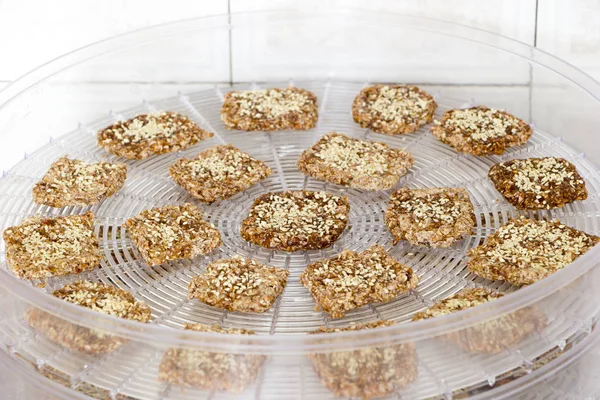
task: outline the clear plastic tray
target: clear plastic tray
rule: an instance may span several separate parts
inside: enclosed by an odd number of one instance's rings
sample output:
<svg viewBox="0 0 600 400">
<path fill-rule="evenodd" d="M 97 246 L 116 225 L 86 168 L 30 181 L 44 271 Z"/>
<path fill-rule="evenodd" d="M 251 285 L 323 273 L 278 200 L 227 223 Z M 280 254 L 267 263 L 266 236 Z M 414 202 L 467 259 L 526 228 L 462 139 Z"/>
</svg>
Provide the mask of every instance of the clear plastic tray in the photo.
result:
<svg viewBox="0 0 600 400">
<path fill-rule="evenodd" d="M 4 262 L 0 274 L 0 341 L 13 357 L 26 360 L 42 371 L 57 371 L 61 381 L 75 388 L 94 386 L 109 396 L 125 395 L 137 398 L 326 398 L 333 395 L 320 381 L 307 355 L 388 347 L 410 343 L 415 346 L 419 372 L 413 382 L 392 394 L 404 398 L 450 397 L 465 394 L 497 398 L 542 372 L 590 342 L 599 310 L 596 287 L 598 249 L 591 250 L 566 269 L 530 287 L 520 289 L 475 277 L 465 269 L 464 254 L 512 217 L 553 218 L 590 233 L 600 234 L 600 180 L 597 167 L 580 152 L 583 148 L 594 155 L 593 122 L 585 120 L 600 109 L 598 84 L 577 70 L 537 50 L 488 33 L 436 21 L 402 16 L 339 10 L 304 15 L 275 12 L 212 17 L 166 25 L 122 36 L 79 50 L 38 69 L 0 93 L 0 130 L 4 143 L 0 189 L 0 229 L 17 224 L 25 215 L 67 215 L 93 210 L 104 257 L 101 268 L 84 274 L 50 279 L 44 290 L 13 277 Z M 452 186 L 468 188 L 474 203 L 477 225 L 472 235 L 449 249 L 428 250 L 403 243 L 393 246 L 382 219 L 390 191 L 368 192 L 345 188 L 305 177 L 294 166 L 300 152 L 330 130 L 382 142 L 411 151 L 416 164 L 398 185 L 413 187 Z M 151 267 L 145 265 L 120 226 L 125 219 L 149 207 L 194 201 L 168 178 L 168 167 L 175 159 L 221 143 L 230 143 L 269 163 L 276 174 L 235 197 L 202 208 L 223 235 L 223 246 L 210 256 Z M 65 154 L 84 160 L 120 160 L 96 146 L 95 132 L 113 121 L 158 109 L 181 111 L 216 136 L 182 152 L 129 163 L 128 179 L 123 190 L 97 206 L 54 209 L 32 203 L 31 188 L 54 160 Z M 454 152 L 423 129 L 414 134 L 395 137 L 376 134 L 355 125 L 350 114 L 352 100 L 365 84 L 386 81 L 415 83 L 434 95 L 440 106 L 437 115 L 450 108 L 481 104 L 506 109 L 533 124 L 536 131 L 527 145 L 511 149 L 501 156 L 477 157 Z M 375 243 L 380 243 L 421 277 L 420 287 L 390 302 L 363 307 L 336 321 L 315 310 L 313 301 L 297 279 L 307 264 L 347 249 L 362 250 Z M 240 239 L 239 226 L 254 198 L 262 193 L 287 189 L 324 190 L 348 195 L 351 205 L 349 227 L 331 249 L 289 253 L 265 250 Z M 214 259 L 237 254 L 291 270 L 288 287 L 269 312 L 262 314 L 229 313 L 187 299 L 188 281 Z M 558 155 L 572 161 L 584 177 L 590 194 L 587 200 L 549 211 L 521 212 L 505 202 L 486 178 L 489 166 L 503 159 Z M 218 116 L 224 93 L 240 88 L 283 87 L 291 84 L 311 90 L 318 96 L 320 115 L 317 128 L 306 132 L 247 133 L 225 131 Z M 257 379 L 240 394 L 180 387 L 157 381 L 158 367 L 166 350 L 172 347 L 268 357 Z M 243 52 L 202 49 L 215 64 L 245 65 L 244 71 L 232 66 L 228 83 L 182 85 L 180 94 L 168 84 L 146 83 L 147 65 L 155 58 L 191 44 L 218 46 L 225 34 L 235 49 L 250 43 Z M 101 315 L 55 299 L 47 294 L 64 283 L 83 278 L 107 282 L 130 291 L 152 307 L 152 322 L 145 325 Z M 54 344 L 28 326 L 23 314 L 31 308 L 39 308 L 68 322 L 129 340 L 120 349 L 102 356 L 86 356 Z M 543 313 L 547 321 L 542 330 L 494 355 L 466 352 L 444 339 L 451 333 L 466 340 L 485 340 L 493 344 L 494 338 L 473 335 L 482 324 L 504 324 L 501 318 L 527 308 Z M 412 323 L 412 314 L 466 287 L 483 286 L 511 294 L 499 300 L 453 315 Z M 372 331 L 326 335 L 305 335 L 320 326 L 341 326 L 380 319 L 395 320 L 397 325 Z M 256 330 L 257 336 L 241 337 L 182 331 L 186 321 Z M 106 88 L 104 110 L 79 104 L 101 84 Z M 161 80 L 180 81 L 182 73 L 175 64 L 172 71 L 160 71 Z M 381 35 L 399 38 L 393 49 L 379 44 Z M 95 81 L 98 69 L 110 78 L 111 67 L 117 82 Z M 114 108 L 132 98 L 134 107 Z"/>
</svg>

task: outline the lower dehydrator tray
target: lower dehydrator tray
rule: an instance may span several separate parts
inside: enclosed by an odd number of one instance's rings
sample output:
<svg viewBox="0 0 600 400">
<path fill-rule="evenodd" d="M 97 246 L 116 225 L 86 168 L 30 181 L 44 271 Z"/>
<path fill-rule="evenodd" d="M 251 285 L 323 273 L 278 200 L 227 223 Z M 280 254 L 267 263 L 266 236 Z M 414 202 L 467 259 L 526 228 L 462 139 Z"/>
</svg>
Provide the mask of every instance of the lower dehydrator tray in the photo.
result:
<svg viewBox="0 0 600 400">
<path fill-rule="evenodd" d="M 6 172 L 0 180 L 0 228 L 18 224 L 24 217 L 37 214 L 49 216 L 79 214 L 89 210 L 96 214 L 96 229 L 104 258 L 99 269 L 74 276 L 49 278 L 44 290 L 49 292 L 79 278 L 105 282 L 128 290 L 152 308 L 152 323 L 179 329 L 186 323 L 220 324 L 224 326 L 251 329 L 260 335 L 281 335 L 310 332 L 320 326 L 341 326 L 387 319 L 407 324 L 413 314 L 464 288 L 484 286 L 507 293 L 518 289 L 506 283 L 489 281 L 474 276 L 465 267 L 465 253 L 514 216 L 525 215 L 534 218 L 554 219 L 589 233 L 599 234 L 600 181 L 596 167 L 560 139 L 537 129 L 527 145 L 510 149 L 501 156 L 478 157 L 457 153 L 433 137 L 426 126 L 414 134 L 395 136 L 378 135 L 353 123 L 350 111 L 353 98 L 365 84 L 333 81 L 239 85 L 179 95 L 120 112 L 112 112 L 105 118 L 53 139 Z M 383 143 L 412 152 L 415 162 L 411 172 L 401 179 L 399 186 L 418 188 L 439 186 L 466 187 L 474 204 L 477 227 L 470 236 L 448 249 L 425 249 L 402 243 L 392 247 L 392 238 L 382 222 L 390 191 L 366 192 L 334 185 L 306 177 L 295 166 L 298 156 L 324 133 L 334 131 Z M 599 309 L 596 299 L 573 297 L 570 302 L 545 303 L 560 317 L 549 321 L 545 329 L 524 339 L 516 352 L 510 349 L 498 355 L 470 355 L 461 368 L 447 369 L 465 354 L 446 343 L 432 341 L 418 348 L 419 378 L 399 393 L 409 399 L 451 394 L 460 388 L 492 387 L 506 372 L 533 370 L 535 361 L 574 343 L 591 331 Z M 21 315 L 15 315 L 0 326 L 0 333 L 11 351 L 41 367 L 52 367 L 64 372 L 75 387 L 85 382 L 107 389 L 110 395 L 124 394 L 139 398 L 219 398 L 228 394 L 207 393 L 192 389 L 181 390 L 157 381 L 156 374 L 164 349 L 148 348 L 134 341 L 103 357 L 83 356 L 61 348 L 29 328 Z M 386 247 L 392 256 L 412 267 L 422 280 L 416 289 L 389 302 L 363 307 L 338 320 L 329 319 L 326 314 L 315 310 L 313 300 L 298 278 L 307 264 L 347 249 L 362 251 L 376 242 Z M 239 235 L 240 224 L 255 197 L 268 191 L 315 189 L 348 196 L 351 207 L 348 228 L 330 249 L 290 253 L 268 250 L 245 242 Z M 152 266 L 146 265 L 127 237 L 122 222 L 146 208 L 189 201 L 200 206 L 222 234 L 223 245 L 209 256 Z M 270 311 L 263 314 L 229 313 L 187 298 L 188 283 L 211 261 L 236 254 L 291 271 L 287 287 Z M 573 163 L 584 178 L 589 192 L 587 200 L 549 211 L 517 211 L 500 196 L 486 176 L 491 165 L 502 160 L 543 156 L 563 157 Z M 223 129 L 219 113 L 224 93 L 230 90 L 265 87 L 284 87 L 291 83 L 314 92 L 319 100 L 319 122 L 315 129 L 304 132 L 233 132 Z M 275 174 L 242 193 L 211 205 L 199 204 L 169 178 L 168 168 L 176 158 L 195 156 L 200 150 L 228 142 L 269 164 Z M 216 136 L 181 152 L 134 162 L 113 156 L 96 145 L 96 131 L 116 121 L 156 110 L 179 111 Z M 31 186 L 40 179 L 52 162 L 64 155 L 88 161 L 112 160 L 128 163 L 129 169 L 124 189 L 96 206 L 55 209 L 32 203 Z M 306 358 L 300 356 L 293 360 L 270 359 L 254 388 L 262 398 L 301 391 L 308 397 L 324 398 L 330 394 L 319 382 Z M 437 118 L 447 109 L 476 104 L 476 100 L 447 98 L 442 89 L 432 92 L 438 104 Z M 4 253 L 2 268 L 7 270 Z M 590 316 L 582 321 L 580 315 Z"/>
</svg>

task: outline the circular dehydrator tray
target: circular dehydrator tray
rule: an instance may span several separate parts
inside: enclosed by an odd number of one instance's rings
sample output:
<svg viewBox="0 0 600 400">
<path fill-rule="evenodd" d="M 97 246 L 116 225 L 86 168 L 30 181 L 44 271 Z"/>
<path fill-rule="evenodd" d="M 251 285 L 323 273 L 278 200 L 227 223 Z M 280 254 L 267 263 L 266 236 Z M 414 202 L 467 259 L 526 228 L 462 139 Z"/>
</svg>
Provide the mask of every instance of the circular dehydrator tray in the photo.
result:
<svg viewBox="0 0 600 400">
<path fill-rule="evenodd" d="M 242 327 L 254 330 L 260 335 L 279 335 L 308 332 L 320 326 L 346 326 L 352 323 L 389 319 L 404 323 L 409 321 L 414 313 L 466 287 L 485 286 L 504 292 L 517 290 L 506 283 L 489 281 L 476 277 L 465 268 L 465 252 L 478 244 L 510 218 L 521 215 L 537 218 L 558 218 L 566 224 L 596 234 L 600 233 L 598 222 L 600 182 L 595 167 L 558 138 L 537 130 L 527 145 L 511 149 L 501 156 L 476 157 L 458 153 L 435 139 L 426 127 L 414 134 L 393 137 L 373 133 L 353 123 L 350 111 L 353 100 L 364 84 L 329 81 L 325 82 L 295 82 L 296 86 L 311 90 L 318 96 L 320 111 L 318 126 L 311 131 L 260 133 L 226 131 L 221 124 L 219 114 L 224 92 L 259 87 L 255 83 L 175 96 L 121 112 L 112 112 L 105 118 L 49 141 L 47 145 L 24 159 L 0 179 L 0 227 L 17 225 L 26 216 L 41 214 L 46 216 L 77 214 L 90 210 L 96 215 L 96 229 L 104 257 L 101 267 L 88 273 L 49 279 L 45 289 L 48 293 L 72 280 L 85 279 L 107 282 L 127 290 L 152 307 L 152 323 L 179 329 L 187 322 L 219 323 L 226 327 Z M 424 249 L 400 243 L 394 247 L 382 220 L 390 191 L 368 192 L 346 188 L 305 177 L 295 166 L 297 157 L 323 134 L 334 130 L 356 137 L 385 142 L 394 147 L 406 149 L 414 155 L 415 165 L 398 185 L 419 188 L 442 186 L 466 187 L 475 206 L 477 226 L 472 235 L 448 249 Z M 394 257 L 411 266 L 421 279 L 418 288 L 385 304 L 376 304 L 350 312 L 342 319 L 332 320 L 324 313 L 313 310 L 315 303 L 299 281 L 299 276 L 308 263 L 337 254 L 344 249 L 363 250 L 375 243 L 385 246 Z M 239 227 L 254 198 L 264 192 L 287 190 L 320 190 L 347 195 L 351 204 L 349 227 L 332 248 L 316 251 L 287 252 L 272 251 L 247 243 L 239 236 Z M 0 333 L 9 338 L 18 338 L 10 348 L 36 364 L 55 367 L 67 374 L 76 387 L 81 381 L 140 398 L 198 396 L 199 392 L 193 390 L 182 393 L 156 381 L 157 367 L 164 350 L 148 348 L 133 342 L 114 353 L 98 359 L 70 353 L 31 331 L 21 316 L 4 324 Z M 408 398 L 421 398 L 450 393 L 458 388 L 493 384 L 497 376 L 520 367 L 531 368 L 533 360 L 545 353 L 559 350 L 569 343 L 577 341 L 583 325 L 569 319 L 570 310 L 586 308 L 584 298 L 556 304 L 565 317 L 552 320 L 543 331 L 524 340 L 517 352 L 506 351 L 500 359 L 485 356 L 471 357 L 478 365 L 466 365 L 453 371 L 446 368 L 464 355 L 440 342 L 419 348 L 419 379 L 401 393 Z M 223 246 L 208 256 L 151 267 L 145 264 L 127 236 L 122 224 L 128 218 L 147 208 L 185 202 L 197 203 L 223 235 Z M 187 298 L 188 283 L 211 261 L 236 254 L 290 270 L 288 285 L 271 310 L 263 314 L 229 313 Z M 488 168 L 498 161 L 539 156 L 559 156 L 573 162 L 585 179 L 589 192 L 588 199 L 556 210 L 531 212 L 518 211 L 504 201 L 487 178 Z M 231 143 L 268 163 L 275 172 L 272 176 L 243 193 L 208 206 L 198 203 L 170 179 L 167 168 L 179 157 L 192 157 L 202 150 L 221 143 Z M 96 131 L 116 121 L 156 110 L 171 110 L 183 113 L 216 136 L 179 153 L 154 157 L 141 161 L 131 161 L 112 156 L 96 145 Z M 111 160 L 125 162 L 130 166 L 125 188 L 96 206 L 54 209 L 32 203 L 31 188 L 43 175 L 52 162 L 64 155 L 88 161 Z M 290 362 L 273 359 L 263 372 L 258 397 L 268 397 L 269 390 L 278 395 L 306 390 L 323 398 L 330 393 L 318 383 L 306 359 L 300 360 L 290 376 Z M 450 108 L 467 106 L 476 101 L 446 97 L 442 91 L 432 91 L 439 105 L 437 117 Z M 271 82 L 260 87 L 285 87 L 290 82 Z"/>
<path fill-rule="evenodd" d="M 459 153 L 441 143 L 423 127 L 418 133 L 393 137 L 373 133 L 354 124 L 350 113 L 352 100 L 364 85 L 358 83 L 329 82 L 297 82 L 297 86 L 311 90 L 318 96 L 320 111 L 319 122 L 315 129 L 303 132 L 233 132 L 224 130 L 219 113 L 224 93 L 232 88 L 219 88 L 144 104 L 140 107 L 122 112 L 111 112 L 108 118 L 85 126 L 49 142 L 47 146 L 28 156 L 4 175 L 0 182 L 0 224 L 4 227 L 17 224 L 25 217 L 36 214 L 49 216 L 79 214 L 91 209 L 96 216 L 96 229 L 104 258 L 100 268 L 87 273 L 49 279 L 45 290 L 49 292 L 75 279 L 99 280 L 126 289 L 151 306 L 153 323 L 179 328 L 186 322 L 219 323 L 228 327 L 245 327 L 260 333 L 278 334 L 307 332 L 323 325 L 342 325 L 386 319 L 407 323 L 414 313 L 466 287 L 485 286 L 504 292 L 515 290 L 507 283 L 487 281 L 472 274 L 465 268 L 465 254 L 509 219 L 520 214 L 542 218 L 557 218 L 568 225 L 593 233 L 599 233 L 597 218 L 593 217 L 599 209 L 600 182 L 593 166 L 557 138 L 536 130 L 527 145 L 511 149 L 501 156 L 476 157 Z M 442 186 L 466 187 L 474 203 L 477 226 L 472 235 L 448 249 L 431 249 L 415 247 L 404 242 L 392 247 L 391 236 L 384 225 L 383 216 L 391 190 L 372 192 L 351 189 L 306 177 L 295 166 L 298 156 L 324 133 L 335 131 L 366 139 L 382 141 L 392 146 L 408 150 L 414 155 L 414 167 L 397 185 L 418 188 Z M 361 251 L 376 243 L 385 246 L 395 258 L 412 267 L 421 279 L 418 288 L 387 303 L 368 306 L 349 313 L 342 319 L 330 320 L 326 313 L 315 311 L 313 299 L 299 281 L 299 275 L 309 263 L 334 255 L 345 249 Z M 270 250 L 245 242 L 239 234 L 240 225 L 253 201 L 260 194 L 276 190 L 314 190 L 347 195 L 351 205 L 348 228 L 331 248 L 315 251 L 283 252 Z M 121 226 L 125 220 L 148 208 L 191 201 L 200 206 L 223 236 L 223 246 L 206 257 L 172 262 L 152 267 L 146 265 Z M 192 277 L 201 273 L 210 261 L 236 254 L 290 270 L 288 286 L 269 312 L 261 314 L 229 313 L 187 298 L 187 288 Z M 506 203 L 487 178 L 488 168 L 498 161 L 538 156 L 561 156 L 574 163 L 585 179 L 589 192 L 589 198 L 552 211 L 520 212 Z M 185 156 L 192 157 L 202 150 L 221 143 L 230 143 L 268 163 L 275 173 L 271 177 L 232 198 L 209 205 L 198 203 L 170 179 L 168 169 L 175 159 Z M 153 157 L 140 161 L 129 161 L 111 155 L 96 145 L 96 132 L 114 121 L 161 109 L 184 113 L 215 136 L 179 153 Z M 63 155 L 88 161 L 113 160 L 128 163 L 129 171 L 124 189 L 95 206 L 56 209 L 32 203 L 31 186 L 44 175 L 51 163 Z M 466 106 L 473 102 L 444 97 L 443 92 L 434 93 L 439 106 L 436 116 L 451 108 Z M 286 87 L 288 82 L 267 84 L 271 87 Z M 248 89 L 250 84 L 233 89 Z"/>
</svg>

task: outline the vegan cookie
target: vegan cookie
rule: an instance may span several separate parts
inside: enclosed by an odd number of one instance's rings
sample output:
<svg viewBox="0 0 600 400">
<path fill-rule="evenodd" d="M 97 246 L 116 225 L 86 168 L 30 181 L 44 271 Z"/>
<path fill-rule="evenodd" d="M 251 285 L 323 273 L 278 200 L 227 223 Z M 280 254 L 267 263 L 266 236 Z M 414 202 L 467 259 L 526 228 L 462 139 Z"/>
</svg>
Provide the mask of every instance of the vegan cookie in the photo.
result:
<svg viewBox="0 0 600 400">
<path fill-rule="evenodd" d="M 337 396 L 367 399 L 390 395 L 396 391 L 405 387 L 418 377 L 418 363 L 415 347 L 412 343 L 400 344 L 384 344 L 375 347 L 355 350 L 313 354 L 309 355 L 316 374 L 322 383 Z M 360 324 L 344 328 L 320 328 L 310 334 L 324 334 L 372 329 L 393 325 L 395 322 L 382 320 L 374 323 Z"/>
<path fill-rule="evenodd" d="M 300 276 L 300 281 L 310 292 L 317 304 L 316 309 L 329 313 L 331 318 L 341 318 L 349 311 L 356 309 L 371 303 L 387 302 L 401 294 L 415 288 L 420 280 L 413 272 L 411 268 L 399 262 L 393 258 L 380 245 L 374 245 L 368 249 L 360 253 L 348 250 L 344 251 L 332 258 L 318 261 L 309 265 Z"/>
<path fill-rule="evenodd" d="M 95 204 L 117 192 L 124 184 L 126 178 L 127 166 L 121 163 L 110 163 L 106 162 L 90 163 L 65 157 L 61 158 L 53 163 L 40 182 L 36 183 L 33 188 L 33 198 L 35 202 L 57 208 L 69 206 L 81 206 Z"/>
<path fill-rule="evenodd" d="M 561 158 L 547 157 L 543 158 L 516 159 L 495 164 L 490 168 L 488 176 L 496 188 L 510 204 L 519 209 L 549 209 L 561 207 L 572 202 L 586 199 L 588 194 L 584 181 L 573 164 Z"/>
<path fill-rule="evenodd" d="M 176 161 L 170 168 L 169 172 L 174 181 L 181 186 L 196 199 L 209 204 L 215 201 L 228 198 L 247 189 L 272 174 L 271 168 L 264 162 L 254 158 L 231 145 L 220 145 L 208 149 L 202 152 L 194 159 L 183 158 Z"/>
<path fill-rule="evenodd" d="M 221 111 L 221 119 L 227 129 L 232 130 L 255 131 L 298 130 L 307 130 L 315 127 L 318 119 L 318 108 L 316 96 L 308 90 L 292 87 L 285 89 L 271 88 L 273 89 L 246 91 L 235 91 L 226 93 Z"/>
<path fill-rule="evenodd" d="M 333 132 L 325 135 L 313 146 L 302 153 L 297 162 L 297 167 L 306 175 L 329 182 L 365 190 L 382 190 L 392 188 L 413 164 L 413 158 L 410 153 L 392 148 L 382 142 L 369 141 L 352 138 L 338 133 Z"/>
<path fill-rule="evenodd" d="M 397 85 L 375 85 L 363 88 L 354 101 L 352 107 L 352 114 L 355 122 L 364 128 L 368 128 L 375 132 L 390 135 L 406 134 L 414 132 L 432 120 L 437 107 L 437 105 L 432 96 L 415 86 Z"/>
<path fill-rule="evenodd" d="M 475 225 L 474 208 L 467 191 L 462 188 L 439 188 L 417 189 L 401 188 L 392 194 L 385 215 L 385 221 L 386 225 L 394 237 L 394 243 L 405 239 L 413 245 L 432 247 L 448 247 L 471 233 Z"/>
<path fill-rule="evenodd" d="M 331 246 L 339 237 L 347 225 L 349 209 L 349 203 L 346 197 L 337 196 L 324 192 L 298 191 L 286 191 L 284 192 L 263 194 L 257 198 L 251 208 L 248 216 L 242 223 L 240 232 L 243 239 L 260 246 L 276 250 L 293 251 L 325 248 Z"/>
<path fill-rule="evenodd" d="M 187 117 L 176 112 L 164 111 L 148 114 L 142 114 L 128 120 L 118 122 L 100 131 L 97 138 L 99 146 L 104 148 L 111 153 L 125 158 L 138 160 L 147 158 L 151 156 L 163 154 L 185 149 L 202 140 L 210 138 L 214 134 L 205 131 Z"/>
<path fill-rule="evenodd" d="M 241 392 L 248 386 L 255 382 L 259 375 L 266 358 L 265 356 L 230 353 L 221 353 L 198 350 L 192 350 L 172 348 L 165 353 L 159 366 L 158 380 L 163 382 L 208 390 L 221 390 L 233 392 Z M 253 335 L 254 331 L 243 329 L 223 328 L 217 325 L 209 326 L 198 324 L 186 324 L 185 329 L 201 332 L 213 332 L 228 335 Z"/>
<path fill-rule="evenodd" d="M 54 291 L 52 295 L 60 299 L 97 312 L 139 322 L 148 322 L 151 317 L 151 310 L 145 303 L 138 301 L 128 292 L 110 285 L 98 282 L 82 281 L 76 281 Z M 30 326 L 47 337 L 50 341 L 68 349 L 88 354 L 104 354 L 115 350 L 125 343 L 126 339 L 90 329 L 67 321 L 36 308 L 30 308 L 26 313 L 25 317 Z"/>
<path fill-rule="evenodd" d="M 210 223 L 205 221 L 199 208 L 191 204 L 171 205 L 143 211 L 136 216 L 127 220 L 124 225 L 131 239 L 148 265 L 156 265 L 179 259 L 191 259 L 201 254 L 207 254 L 222 244 L 220 232 Z"/>
<path fill-rule="evenodd" d="M 206 304 L 229 311 L 250 312 L 264 312 L 269 310 L 275 301 L 282 293 L 286 285 L 289 271 L 279 268 L 263 265 L 255 261 L 239 257 L 228 259 L 223 259 L 212 262 L 206 268 L 206 272 L 193 278 L 189 287 L 189 298 L 199 300 Z"/>
<path fill-rule="evenodd" d="M 484 244 L 469 250 L 468 254 L 467 268 L 472 272 L 486 279 L 507 281 L 514 285 L 526 285 L 534 283 L 565 267 L 598 243 L 600 237 L 588 234 L 565 225 L 557 221 L 536 221 L 521 217 L 511 220 L 486 239 Z"/>
<path fill-rule="evenodd" d="M 9 266 L 15 275 L 24 279 L 41 279 L 53 276 L 73 274 L 91 270 L 100 265 L 101 257 L 97 238 L 94 232 L 94 213 L 88 212 L 81 215 L 51 218 L 31 217 L 24 220 L 20 225 L 8 228 L 2 233 L 6 246 L 6 255 Z"/>
<path fill-rule="evenodd" d="M 478 156 L 504 153 L 506 149 L 526 143 L 534 132 L 528 124 L 516 117 L 502 110 L 492 109 L 482 106 L 478 106 L 465 109 L 452 109 L 445 112 L 440 120 L 436 120 L 431 128 L 431 133 L 442 142 L 449 145 L 459 152 L 472 154 Z"/>
<path fill-rule="evenodd" d="M 527 337 L 531 334 L 542 329 L 546 323 L 546 317 L 537 309 L 530 307 L 526 307 L 514 312 L 495 319 L 491 319 L 471 327 L 447 334 L 445 338 L 468 352 L 494 354 L 504 351 Z M 428 309 L 413 316 L 413 321 L 423 320 L 449 314 L 480 305 L 500 298 L 504 295 L 485 288 L 475 288 L 473 289 L 464 289 L 452 296 L 438 302 Z"/>
</svg>

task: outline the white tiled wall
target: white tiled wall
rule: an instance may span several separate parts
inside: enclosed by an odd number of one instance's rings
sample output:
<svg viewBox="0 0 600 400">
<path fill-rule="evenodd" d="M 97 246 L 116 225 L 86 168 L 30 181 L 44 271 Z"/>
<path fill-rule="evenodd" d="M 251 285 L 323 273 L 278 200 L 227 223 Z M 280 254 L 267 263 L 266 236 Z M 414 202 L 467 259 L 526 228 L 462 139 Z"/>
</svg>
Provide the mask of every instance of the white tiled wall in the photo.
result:
<svg viewBox="0 0 600 400">
<path fill-rule="evenodd" d="M 93 42 L 129 31 L 175 20 L 210 15 L 269 9 L 311 10 L 315 8 L 344 7 L 423 16 L 472 26 L 500 34 L 541 48 L 565 59 L 600 79 L 600 0 L 362 0 L 171 0 L 167 2 L 155 0 L 59 0 L 48 2 L 33 0 L 0 0 L 0 87 L 39 65 L 69 51 Z M 158 58 L 154 70 L 139 77 L 152 81 L 167 79 L 160 71 L 176 69 L 181 81 L 218 81 L 229 77 L 229 66 L 210 62 L 224 58 L 202 53 L 193 54 L 193 48 L 174 49 Z M 249 72 L 243 68 L 248 55 L 247 36 L 233 40 L 232 54 L 234 70 L 242 77 Z M 99 68 L 90 72 L 89 80 L 137 80 L 125 72 L 113 71 L 106 72 Z M 383 44 L 393 47 L 394 38 L 382 37 Z M 191 53 L 189 58 L 176 58 L 174 54 Z M 196 48 L 208 48 L 205 43 L 198 43 Z M 132 61 L 125 55 L 123 59 L 124 64 Z"/>
</svg>

